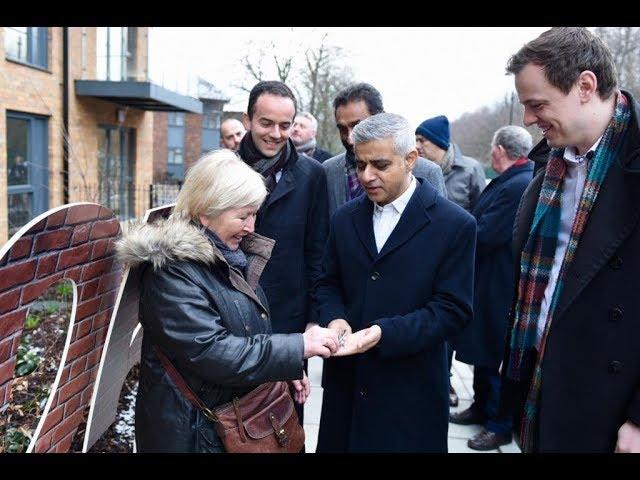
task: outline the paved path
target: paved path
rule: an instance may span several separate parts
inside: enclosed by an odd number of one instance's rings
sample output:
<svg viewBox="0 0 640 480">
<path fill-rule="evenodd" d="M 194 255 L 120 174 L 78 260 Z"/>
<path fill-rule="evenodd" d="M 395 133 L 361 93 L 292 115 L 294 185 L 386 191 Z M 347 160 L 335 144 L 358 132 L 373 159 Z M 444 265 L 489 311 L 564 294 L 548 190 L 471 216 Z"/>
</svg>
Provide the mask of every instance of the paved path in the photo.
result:
<svg viewBox="0 0 640 480">
<path fill-rule="evenodd" d="M 312 453 L 316 451 L 317 438 L 322 399 L 321 377 L 322 367 L 322 359 L 315 357 L 309 360 L 309 377 L 311 385 L 311 395 L 305 405 L 305 413 L 306 451 Z M 463 426 L 450 423 L 448 435 L 448 448 L 450 453 L 519 453 L 519 449 L 513 440 L 510 444 L 488 452 L 478 452 L 467 447 L 467 440 L 473 436 L 481 430 L 481 426 Z M 469 407 L 473 397 L 473 372 L 470 366 L 454 360 L 452 383 L 460 399 L 460 405 L 451 411 L 459 411 Z"/>
</svg>

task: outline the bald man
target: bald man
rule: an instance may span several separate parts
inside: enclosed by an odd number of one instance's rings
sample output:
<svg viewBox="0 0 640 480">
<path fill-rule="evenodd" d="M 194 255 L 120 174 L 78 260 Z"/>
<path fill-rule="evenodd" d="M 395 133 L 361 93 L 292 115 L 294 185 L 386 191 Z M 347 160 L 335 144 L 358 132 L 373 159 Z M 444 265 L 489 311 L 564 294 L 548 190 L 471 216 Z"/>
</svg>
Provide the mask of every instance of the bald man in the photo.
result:
<svg viewBox="0 0 640 480">
<path fill-rule="evenodd" d="M 237 152 L 241 140 L 245 136 L 246 131 L 242 123 L 236 119 L 231 118 L 222 122 L 220 129 L 221 135 L 221 146 Z"/>
</svg>

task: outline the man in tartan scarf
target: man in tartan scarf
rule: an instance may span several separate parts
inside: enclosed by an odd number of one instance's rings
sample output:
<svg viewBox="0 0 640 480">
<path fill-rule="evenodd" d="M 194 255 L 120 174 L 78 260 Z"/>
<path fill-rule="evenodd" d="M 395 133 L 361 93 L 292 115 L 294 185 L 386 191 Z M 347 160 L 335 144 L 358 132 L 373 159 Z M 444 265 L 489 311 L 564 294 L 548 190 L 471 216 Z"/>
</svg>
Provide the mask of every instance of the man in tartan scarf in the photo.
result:
<svg viewBox="0 0 640 480">
<path fill-rule="evenodd" d="M 585 28 L 552 28 L 521 48 L 508 62 L 507 72 L 515 75 L 515 86 L 524 109 L 524 125 L 538 125 L 545 139 L 529 154 L 537 157 L 542 149 L 550 149 L 546 168 L 538 173 L 523 196 L 514 226 L 514 252 L 518 270 L 503 363 L 502 408 L 514 408 L 520 443 L 523 452 L 640 452 L 640 348 L 640 298 L 634 284 L 640 268 L 640 131 L 638 124 L 638 104 L 629 93 L 618 89 L 612 54 L 603 42 Z"/>
</svg>

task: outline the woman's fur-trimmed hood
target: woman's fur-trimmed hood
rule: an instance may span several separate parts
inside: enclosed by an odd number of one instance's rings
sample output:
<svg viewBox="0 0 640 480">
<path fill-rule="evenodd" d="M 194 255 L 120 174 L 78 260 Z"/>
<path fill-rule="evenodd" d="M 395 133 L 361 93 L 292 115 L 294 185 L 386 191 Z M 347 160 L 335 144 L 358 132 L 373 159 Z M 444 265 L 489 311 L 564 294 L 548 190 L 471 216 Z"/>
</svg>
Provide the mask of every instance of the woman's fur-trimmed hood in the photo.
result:
<svg viewBox="0 0 640 480">
<path fill-rule="evenodd" d="M 217 261 L 213 246 L 204 232 L 193 224 L 180 219 L 171 218 L 159 220 L 151 224 L 136 222 L 131 223 L 125 230 L 121 239 L 116 242 L 116 247 L 118 259 L 129 266 L 134 267 L 146 262 L 151 263 L 155 269 L 159 269 L 169 262 L 174 261 L 188 260 L 213 265 Z"/>
</svg>

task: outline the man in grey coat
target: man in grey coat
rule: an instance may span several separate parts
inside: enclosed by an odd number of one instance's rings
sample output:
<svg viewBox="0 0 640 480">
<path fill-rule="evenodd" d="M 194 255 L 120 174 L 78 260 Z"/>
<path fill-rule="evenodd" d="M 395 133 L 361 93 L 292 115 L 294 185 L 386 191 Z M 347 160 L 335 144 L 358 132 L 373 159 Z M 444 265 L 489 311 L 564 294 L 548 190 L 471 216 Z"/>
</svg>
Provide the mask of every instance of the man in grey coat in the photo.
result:
<svg viewBox="0 0 640 480">
<path fill-rule="evenodd" d="M 425 120 L 416 128 L 416 146 L 419 154 L 439 165 L 444 176 L 448 199 L 471 212 L 486 184 L 486 179 L 483 168 L 478 161 L 471 157 L 463 155 L 458 145 L 450 141 L 450 133 L 449 122 L 446 116 L 442 115 Z"/>
<path fill-rule="evenodd" d="M 345 148 L 345 152 L 327 160 L 322 164 L 326 173 L 329 198 L 329 212 L 330 216 L 343 204 L 361 195 L 363 191 L 357 179 L 353 143 L 350 137 L 352 129 L 363 120 L 384 111 L 381 94 L 371 85 L 364 83 L 356 83 L 340 91 L 334 100 L 334 113 L 341 140 Z M 441 169 L 433 162 L 419 157 L 416 162 L 413 171 L 414 176 L 426 179 L 440 194 L 446 198 L 445 184 Z"/>
</svg>

